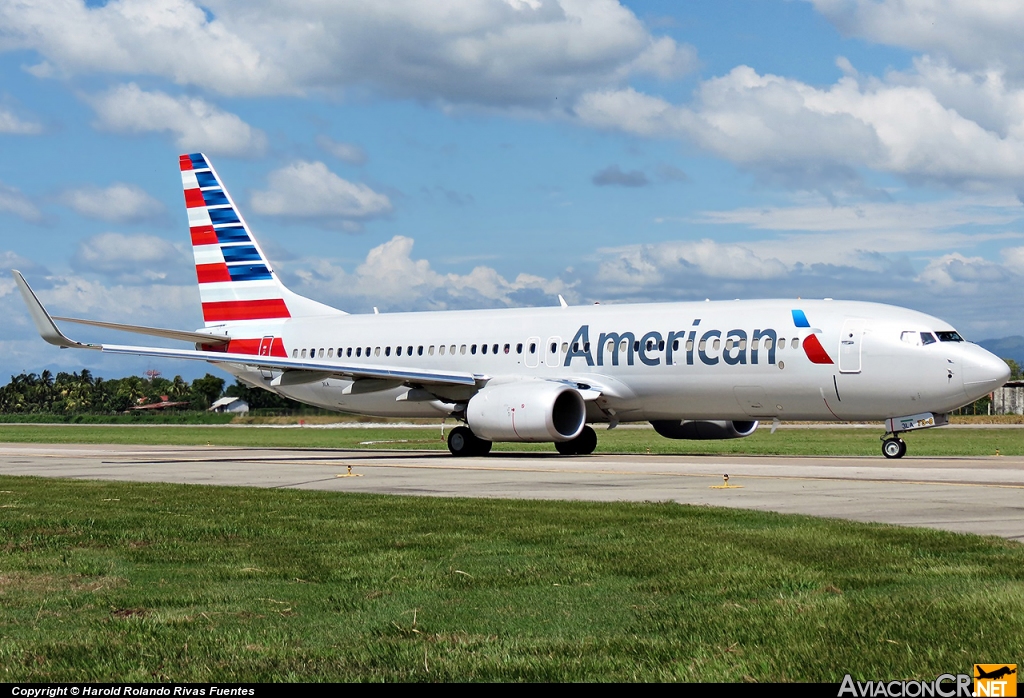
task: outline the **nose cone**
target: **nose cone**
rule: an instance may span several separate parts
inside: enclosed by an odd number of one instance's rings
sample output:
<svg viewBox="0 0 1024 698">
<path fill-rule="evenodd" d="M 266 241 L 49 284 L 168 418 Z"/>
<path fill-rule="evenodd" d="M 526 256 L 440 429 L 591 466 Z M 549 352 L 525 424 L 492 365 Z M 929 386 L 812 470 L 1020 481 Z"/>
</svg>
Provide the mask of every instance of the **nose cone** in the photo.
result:
<svg viewBox="0 0 1024 698">
<path fill-rule="evenodd" d="M 1000 387 L 1009 379 L 1010 370 L 1006 362 L 993 354 L 976 345 L 966 343 L 963 348 L 962 371 L 965 393 L 973 400 L 981 397 Z"/>
</svg>

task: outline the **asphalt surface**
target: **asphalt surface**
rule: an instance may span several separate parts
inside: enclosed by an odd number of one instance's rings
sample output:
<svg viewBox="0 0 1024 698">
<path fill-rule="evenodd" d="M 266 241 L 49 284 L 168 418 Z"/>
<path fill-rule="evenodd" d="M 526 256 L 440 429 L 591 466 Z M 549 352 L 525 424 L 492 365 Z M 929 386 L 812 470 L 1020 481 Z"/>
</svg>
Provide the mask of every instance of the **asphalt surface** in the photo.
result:
<svg viewBox="0 0 1024 698">
<path fill-rule="evenodd" d="M 894 462 L 878 457 L 811 457 L 602 455 L 563 457 L 553 454 L 496 454 L 483 458 L 454 459 L 446 453 L 431 452 L 147 446 L 0 444 L 0 474 L 145 482 L 163 482 L 231 486 L 237 485 L 410 495 L 608 501 L 672 501 L 841 518 L 976 533 L 1024 541 L 1024 457 L 945 458 L 909 457 Z M 728 474 L 730 488 L 722 489 L 723 475 Z"/>
</svg>

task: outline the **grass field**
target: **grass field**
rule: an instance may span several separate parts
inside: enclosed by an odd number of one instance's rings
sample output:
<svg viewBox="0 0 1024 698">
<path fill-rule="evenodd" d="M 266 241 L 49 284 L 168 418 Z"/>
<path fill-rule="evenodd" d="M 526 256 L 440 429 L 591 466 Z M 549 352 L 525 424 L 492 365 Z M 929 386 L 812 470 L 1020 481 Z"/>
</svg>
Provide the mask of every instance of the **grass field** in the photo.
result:
<svg viewBox="0 0 1024 698">
<path fill-rule="evenodd" d="M 546 680 L 839 681 L 847 671 L 862 679 L 933 678 L 941 672 L 966 672 L 975 661 L 1014 662 L 1024 657 L 1024 546 L 1000 540 L 940 532 L 671 504 L 610 504 L 388 497 L 323 492 L 0 478 L 0 681 L 149 681 Z"/>
<path fill-rule="evenodd" d="M 403 449 L 447 449 L 439 428 L 418 429 L 395 427 L 351 429 L 164 426 L 23 425 L 0 425 L 0 442 L 145 444 L 158 445 L 200 445 L 332 448 Z M 829 428 L 825 429 L 783 428 L 772 435 L 767 427 L 762 427 L 750 437 L 723 441 L 675 441 L 658 436 L 651 428 L 598 430 L 598 453 L 807 455 L 880 456 L 880 429 Z M 905 434 L 910 456 L 957 456 L 1024 455 L 1024 428 L 941 428 Z M 554 450 L 552 444 L 495 444 L 494 451 Z"/>
</svg>

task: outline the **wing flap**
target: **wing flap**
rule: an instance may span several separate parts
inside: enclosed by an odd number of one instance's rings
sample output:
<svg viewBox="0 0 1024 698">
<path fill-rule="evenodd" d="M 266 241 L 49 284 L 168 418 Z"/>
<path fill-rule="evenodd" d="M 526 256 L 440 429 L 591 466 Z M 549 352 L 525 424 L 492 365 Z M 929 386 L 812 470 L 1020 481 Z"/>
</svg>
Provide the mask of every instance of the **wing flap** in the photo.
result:
<svg viewBox="0 0 1024 698">
<path fill-rule="evenodd" d="M 403 369 L 381 366 L 335 363 L 328 362 L 212 351 L 182 350 L 148 347 L 113 345 L 101 345 L 103 353 L 208 361 L 214 363 L 231 363 L 248 365 L 271 370 L 315 372 L 341 378 L 373 378 L 398 381 L 402 383 L 475 386 L 478 382 L 487 382 L 488 376 L 461 372 Z"/>
<path fill-rule="evenodd" d="M 51 319 L 68 322 L 139 334 L 208 345 L 225 345 L 230 343 L 231 337 L 224 335 L 213 335 L 204 333 L 124 324 L 83 319 L 55 316 Z"/>
</svg>

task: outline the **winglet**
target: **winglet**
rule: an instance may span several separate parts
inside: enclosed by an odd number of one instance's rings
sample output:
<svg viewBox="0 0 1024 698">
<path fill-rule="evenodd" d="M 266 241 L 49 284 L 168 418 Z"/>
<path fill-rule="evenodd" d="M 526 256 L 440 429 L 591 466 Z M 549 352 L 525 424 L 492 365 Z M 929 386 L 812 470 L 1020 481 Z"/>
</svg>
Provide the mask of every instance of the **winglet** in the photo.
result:
<svg viewBox="0 0 1024 698">
<path fill-rule="evenodd" d="M 59 330 L 20 272 L 12 269 L 12 273 L 39 333 L 46 342 L 62 348 L 76 348 L 101 349 L 100 345 L 85 344 L 71 340 Z"/>
<path fill-rule="evenodd" d="M 569 307 L 567 303 L 561 294 L 558 294 L 558 298 L 560 305 L 560 307 L 565 308 Z"/>
</svg>

